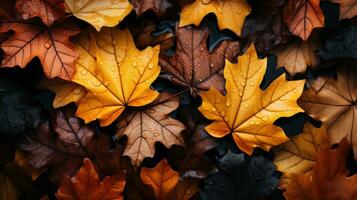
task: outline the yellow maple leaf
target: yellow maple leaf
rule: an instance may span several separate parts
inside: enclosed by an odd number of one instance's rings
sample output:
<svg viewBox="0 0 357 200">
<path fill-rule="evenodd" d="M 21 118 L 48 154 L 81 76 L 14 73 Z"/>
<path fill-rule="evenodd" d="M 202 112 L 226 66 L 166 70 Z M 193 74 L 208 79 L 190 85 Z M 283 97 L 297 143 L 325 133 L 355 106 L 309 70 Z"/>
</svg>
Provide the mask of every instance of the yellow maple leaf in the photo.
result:
<svg viewBox="0 0 357 200">
<path fill-rule="evenodd" d="M 241 35 L 241 30 L 243 26 L 246 16 L 250 13 L 251 9 L 248 3 L 244 0 L 196 0 L 195 2 L 184 7 L 181 12 L 180 17 L 180 27 L 192 24 L 199 25 L 201 21 L 208 13 L 213 13 L 217 16 L 218 26 L 220 30 L 225 29 L 229 29 L 234 32 L 239 36 Z"/>
<path fill-rule="evenodd" d="M 110 124 L 121 114 L 125 107 L 130 106 L 142 106 L 152 102 L 158 97 L 159 93 L 149 88 L 152 82 L 156 79 L 160 72 L 160 68 L 158 65 L 159 46 L 153 47 L 148 47 L 141 51 L 136 48 L 129 30 L 122 30 L 115 28 L 105 28 L 101 31 L 96 33 L 89 32 L 81 35 L 76 43 L 76 48 L 80 56 L 76 63 L 76 72 L 72 79 L 75 82 L 85 87 L 88 92 L 85 97 L 78 102 L 78 109 L 76 115 L 84 119 L 86 123 L 95 119 L 99 119 L 101 125 L 106 126 Z"/>
<path fill-rule="evenodd" d="M 129 14 L 133 8 L 133 7 L 128 0 L 64 0 L 68 8 L 73 14 L 75 16 L 80 19 L 84 20 L 92 25 L 99 31 L 103 26 L 112 27 L 116 25 L 123 20 L 125 16 Z"/>
<path fill-rule="evenodd" d="M 233 64 L 226 60 L 224 75 L 226 82 L 227 95 L 225 97 L 213 87 L 208 92 L 201 92 L 202 104 L 198 110 L 207 118 L 213 121 L 210 125 L 206 126 L 208 133 L 215 137 L 222 137 L 232 132 L 235 141 L 238 147 L 247 154 L 251 155 L 256 146 L 268 151 L 271 146 L 280 144 L 288 140 L 283 131 L 280 127 L 273 125 L 274 121 L 281 117 L 287 117 L 299 112 L 304 112 L 296 103 L 298 98 L 301 94 L 304 86 L 304 80 L 294 81 L 287 81 L 284 75 L 282 75 L 272 82 L 265 91 L 261 90 L 259 86 L 262 80 L 267 67 L 267 59 L 259 59 L 253 46 L 251 46 L 243 56 L 239 57 L 237 64 Z"/>
</svg>

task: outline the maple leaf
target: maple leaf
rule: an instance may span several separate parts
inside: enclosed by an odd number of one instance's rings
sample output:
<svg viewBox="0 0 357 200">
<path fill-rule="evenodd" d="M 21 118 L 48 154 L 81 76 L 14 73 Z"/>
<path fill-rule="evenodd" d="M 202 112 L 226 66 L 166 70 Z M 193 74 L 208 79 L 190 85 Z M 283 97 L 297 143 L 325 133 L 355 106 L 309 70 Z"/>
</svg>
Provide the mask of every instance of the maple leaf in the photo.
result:
<svg viewBox="0 0 357 200">
<path fill-rule="evenodd" d="M 311 33 L 314 28 L 323 27 L 324 23 L 324 16 L 319 4 L 320 4 L 320 0 L 289 0 L 284 10 L 284 19 L 290 30 L 293 34 L 298 36 L 305 41 L 307 40 Z"/>
<path fill-rule="evenodd" d="M 170 117 L 169 114 L 179 106 L 179 99 L 168 93 L 162 93 L 156 101 L 143 110 L 130 112 L 124 119 L 120 120 L 117 126 L 116 136 L 120 137 L 124 135 L 128 137 L 126 148 L 123 155 L 129 156 L 134 165 L 139 165 L 145 157 L 153 157 L 155 152 L 155 143 L 160 142 L 169 148 L 172 144 L 183 145 L 184 142 L 180 132 L 185 128 L 182 123 Z"/>
<path fill-rule="evenodd" d="M 339 9 L 340 9 L 339 15 L 339 19 L 341 20 L 344 19 L 348 19 L 352 18 L 357 15 L 357 1 L 355 0 L 329 0 L 334 3 L 339 3 L 340 5 Z"/>
<path fill-rule="evenodd" d="M 179 22 L 180 27 L 192 24 L 198 26 L 203 18 L 209 13 L 213 13 L 217 16 L 218 26 L 220 30 L 225 29 L 229 29 L 235 33 L 239 36 L 241 35 L 241 30 L 243 26 L 244 22 L 246 16 L 250 13 L 251 9 L 248 3 L 244 0 L 223 0 L 225 1 L 217 0 L 195 0 L 195 2 L 191 4 L 187 5 L 181 10 L 180 17 L 180 24 Z"/>
<path fill-rule="evenodd" d="M 317 153 L 319 148 L 326 136 L 326 127 L 316 128 L 310 124 L 306 124 L 303 129 L 302 133 L 294 137 L 289 141 L 282 144 L 278 146 L 274 149 L 274 163 L 279 171 L 283 172 L 283 176 L 281 178 L 280 187 L 285 189 L 290 182 L 290 173 L 297 173 L 310 175 L 314 166 L 316 162 Z"/>
<path fill-rule="evenodd" d="M 128 0 L 64 0 L 68 8 L 76 17 L 89 23 L 99 31 L 103 26 L 112 27 L 116 26 L 118 23 L 124 19 L 124 17 L 130 13 L 133 7 Z"/>
<path fill-rule="evenodd" d="M 279 47 L 272 52 L 277 55 L 278 61 L 277 67 L 284 67 L 291 75 L 295 75 L 299 73 L 304 73 L 308 65 L 312 68 L 315 68 L 319 62 L 319 59 L 315 52 L 316 52 L 319 46 L 317 40 L 315 40 L 319 38 L 315 38 L 309 37 L 311 38 L 307 41 L 291 40 L 288 44 L 284 44 Z"/>
<path fill-rule="evenodd" d="M 168 78 L 173 82 L 184 87 L 190 88 L 192 93 L 194 93 L 198 90 L 207 90 L 212 87 L 216 87 L 219 91 L 224 92 L 224 82 L 223 71 L 225 58 L 233 62 L 239 53 L 239 44 L 240 43 L 226 40 L 222 42 L 211 52 L 208 51 L 207 44 L 207 39 L 209 35 L 209 31 L 208 27 L 196 28 L 190 26 L 179 28 L 177 25 L 176 30 L 177 41 L 176 43 L 177 47 L 174 56 L 170 56 L 160 55 L 159 63 L 163 71 L 169 74 Z"/>
<path fill-rule="evenodd" d="M 92 162 L 87 158 L 83 160 L 83 165 L 75 176 L 69 179 L 64 179 L 55 196 L 60 200 L 113 200 L 111 199 L 122 200 L 123 198 L 122 193 L 124 189 L 125 184 L 125 180 L 123 176 L 118 175 L 105 177 L 101 183 L 96 171 Z"/>
<path fill-rule="evenodd" d="M 102 31 L 94 34 L 83 34 L 78 40 L 76 44 L 76 48 L 80 55 L 76 63 L 76 72 L 72 79 L 75 82 L 85 87 L 88 92 L 84 98 L 79 101 L 78 109 L 76 115 L 84 119 L 86 123 L 95 119 L 99 119 L 101 126 L 106 126 L 112 123 L 123 111 L 125 107 L 130 106 L 138 107 L 150 103 L 156 99 L 159 93 L 150 89 L 150 85 L 160 73 L 160 68 L 158 62 L 159 47 L 149 47 L 141 51 L 137 50 L 129 31 L 112 28 L 104 28 Z"/>
<path fill-rule="evenodd" d="M 147 11 L 150 10 L 154 11 L 157 16 L 161 17 L 165 16 L 167 11 L 173 5 L 167 0 L 144 0 L 146 1 L 140 0 L 130 0 L 131 3 L 134 7 L 136 14 L 140 16 L 141 15 Z"/>
<path fill-rule="evenodd" d="M 262 80 L 266 69 L 267 59 L 258 59 L 257 55 L 253 46 L 251 46 L 244 55 L 238 58 L 238 64 L 233 64 L 226 60 L 224 75 L 226 82 L 227 95 L 225 97 L 213 87 L 208 91 L 199 93 L 202 98 L 202 105 L 197 109 L 206 117 L 214 122 L 205 128 L 211 136 L 218 137 L 222 137 L 232 132 L 235 141 L 238 147 L 247 154 L 251 155 L 255 147 L 259 147 L 267 151 L 269 150 L 271 146 L 280 144 L 288 140 L 282 129 L 274 125 L 274 121 L 281 117 L 287 117 L 297 113 L 303 111 L 296 103 L 297 98 L 301 95 L 304 85 L 305 80 L 295 81 L 286 81 L 284 75 L 282 75 L 272 82 L 268 88 L 264 91 L 258 88 Z"/>
<path fill-rule="evenodd" d="M 356 125 L 354 113 L 356 109 L 355 104 L 356 100 L 355 91 L 357 87 L 357 84 L 354 77 L 357 75 L 357 71 L 350 67 L 339 67 L 337 70 L 337 79 L 330 77 L 319 77 L 315 80 L 309 81 L 309 89 L 305 91 L 299 100 L 299 105 L 312 117 L 318 120 L 322 121 L 322 123 L 326 125 L 328 135 L 330 138 L 331 143 L 339 143 L 343 138 L 347 137 L 348 141 L 352 144 L 354 150 L 354 154 L 357 155 L 357 142 L 355 139 Z"/>
<path fill-rule="evenodd" d="M 43 70 L 48 78 L 61 77 L 59 78 L 70 80 L 74 72 L 74 61 L 77 59 L 78 55 L 73 46 L 69 41 L 69 37 L 76 35 L 79 31 L 74 25 L 62 25 L 56 24 L 50 27 L 46 27 L 40 24 L 28 22 L 3 22 L 0 26 L 0 32 L 6 32 L 10 30 L 16 32 L 7 41 L 3 42 L 0 46 L 4 51 L 4 57 L 1 64 L 2 67 L 12 67 L 19 66 L 23 68 L 36 56 L 39 58 L 43 66 Z"/>
<path fill-rule="evenodd" d="M 165 158 L 159 162 L 154 168 L 148 168 L 144 167 L 141 169 L 140 176 L 143 183 L 150 186 L 154 192 L 157 200 L 164 200 L 168 199 L 179 200 L 189 200 L 196 192 L 198 188 L 198 183 L 191 179 L 179 180 L 179 173 L 172 170 L 169 164 Z"/>
<path fill-rule="evenodd" d="M 55 21 L 65 17 L 66 15 L 65 11 L 64 10 L 64 4 L 63 0 L 16 0 L 16 7 L 17 11 L 21 16 L 22 18 L 26 20 L 35 17 L 40 17 L 44 23 L 48 26 L 51 26 Z"/>
<path fill-rule="evenodd" d="M 55 79 L 48 80 L 44 80 L 41 82 L 39 87 L 42 88 L 47 89 L 55 93 L 55 98 L 53 102 L 53 107 L 56 108 L 62 107 L 72 102 L 76 103 L 76 104 L 85 96 L 87 92 L 85 88 L 82 86 L 73 82 L 66 81 L 64 80 L 55 78 Z"/>
<path fill-rule="evenodd" d="M 355 175 L 348 177 L 349 173 L 346 164 L 346 159 L 349 146 L 346 139 L 343 139 L 336 149 L 331 149 L 328 145 L 324 144 L 320 148 L 317 159 L 317 162 L 313 170 L 312 175 L 297 174 L 293 174 L 291 181 L 284 195 L 288 200 L 303 199 L 310 200 L 337 199 L 346 200 L 357 199 L 357 191 L 355 186 L 357 183 L 357 176 Z"/>
</svg>

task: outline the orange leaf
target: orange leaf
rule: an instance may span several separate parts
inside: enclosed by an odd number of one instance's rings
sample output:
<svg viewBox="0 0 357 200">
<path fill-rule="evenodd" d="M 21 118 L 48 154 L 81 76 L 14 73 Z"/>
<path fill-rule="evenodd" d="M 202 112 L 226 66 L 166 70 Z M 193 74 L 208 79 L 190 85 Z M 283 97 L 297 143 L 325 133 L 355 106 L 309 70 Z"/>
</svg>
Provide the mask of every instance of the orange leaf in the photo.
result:
<svg viewBox="0 0 357 200">
<path fill-rule="evenodd" d="M 62 18 L 66 16 L 66 14 L 64 10 L 64 4 L 63 0 L 17 0 L 16 3 L 16 7 L 17 11 L 22 17 L 22 18 L 26 20 L 35 17 L 40 17 L 44 23 L 48 26 L 50 26 L 57 20 Z"/>
<path fill-rule="evenodd" d="M 14 67 L 18 65 L 23 68 L 36 56 L 40 59 L 45 73 L 49 78 L 60 77 L 60 78 L 70 80 L 74 72 L 74 62 L 78 56 L 77 52 L 73 48 L 69 40 L 70 36 L 76 35 L 79 31 L 77 28 L 70 25 L 55 25 L 51 27 L 46 27 L 40 24 L 28 22 L 5 22 L 0 25 L 0 32 L 6 32 L 10 30 L 14 31 L 16 33 L 6 41 L 1 44 L 1 48 L 5 51 L 1 67 Z"/>
<path fill-rule="evenodd" d="M 105 177 L 103 181 L 101 182 L 95 169 L 91 161 L 87 158 L 83 160 L 83 165 L 75 176 L 70 179 L 65 179 L 64 181 L 56 193 L 56 197 L 60 200 L 104 200 L 123 199 L 122 193 L 125 185 L 125 181 L 123 177 L 118 175 L 114 176 Z"/>
<path fill-rule="evenodd" d="M 288 26 L 291 32 L 306 41 L 314 28 L 323 27 L 324 23 L 324 16 L 322 11 L 319 5 L 320 0 L 289 0 L 285 8 L 284 13 L 284 19 Z"/>
</svg>

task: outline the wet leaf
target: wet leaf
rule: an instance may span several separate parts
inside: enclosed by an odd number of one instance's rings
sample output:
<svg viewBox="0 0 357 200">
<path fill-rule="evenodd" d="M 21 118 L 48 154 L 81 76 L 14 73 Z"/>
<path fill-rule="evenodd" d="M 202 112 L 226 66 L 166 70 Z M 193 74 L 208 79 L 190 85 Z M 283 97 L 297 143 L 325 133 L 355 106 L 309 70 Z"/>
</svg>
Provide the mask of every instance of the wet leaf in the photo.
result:
<svg viewBox="0 0 357 200">
<path fill-rule="evenodd" d="M 191 4 L 184 6 L 180 14 L 180 27 L 192 24 L 199 26 L 202 20 L 207 14 L 212 13 L 216 14 L 219 30 L 228 29 L 232 31 L 239 36 L 241 35 L 241 30 L 243 26 L 246 16 L 250 13 L 251 9 L 248 3 L 244 0 L 223 0 L 225 1 L 217 0 L 195 0 L 195 2 Z"/>
<path fill-rule="evenodd" d="M 254 47 L 250 47 L 243 56 L 239 57 L 237 65 L 226 61 L 224 72 L 226 80 L 226 86 L 227 94 L 225 97 L 214 88 L 212 88 L 207 92 L 201 92 L 202 104 L 198 109 L 205 117 L 213 121 L 206 129 L 210 135 L 221 138 L 231 133 L 238 147 L 247 154 L 251 155 L 255 147 L 261 148 L 267 151 L 273 146 L 280 144 L 288 140 L 282 129 L 274 125 L 274 121 L 281 117 L 289 117 L 303 110 L 296 104 L 297 98 L 301 95 L 305 80 L 295 81 L 287 81 L 283 74 L 274 80 L 266 90 L 262 90 L 258 87 L 263 78 L 266 67 L 267 59 L 258 59 Z"/>
<path fill-rule="evenodd" d="M 166 15 L 169 8 L 173 6 L 172 5 L 168 0 L 130 0 L 131 3 L 134 7 L 136 14 L 140 16 L 141 15 L 149 10 L 150 10 L 154 11 L 157 16 L 162 17 Z"/>
</svg>

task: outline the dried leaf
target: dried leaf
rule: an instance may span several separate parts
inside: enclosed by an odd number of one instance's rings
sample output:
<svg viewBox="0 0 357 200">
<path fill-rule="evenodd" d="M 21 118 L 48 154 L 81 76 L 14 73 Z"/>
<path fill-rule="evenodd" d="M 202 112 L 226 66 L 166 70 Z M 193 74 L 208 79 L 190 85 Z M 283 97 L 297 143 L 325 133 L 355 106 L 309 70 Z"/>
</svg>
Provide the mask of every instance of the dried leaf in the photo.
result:
<svg viewBox="0 0 357 200">
<path fill-rule="evenodd" d="M 178 98 L 168 93 L 162 93 L 160 96 L 152 105 L 145 109 L 140 111 L 132 111 L 123 119 L 118 123 L 117 127 L 116 136 L 120 137 L 124 135 L 128 137 L 126 148 L 123 155 L 129 156 L 133 164 L 137 166 L 139 165 L 145 157 L 153 157 L 155 153 L 155 143 L 160 142 L 168 148 L 175 144 L 183 146 L 184 142 L 180 132 L 185 128 L 182 123 L 170 117 L 169 114 L 178 107 L 179 103 Z"/>
<path fill-rule="evenodd" d="M 28 22 L 5 22 L 0 24 L 0 32 L 6 32 L 11 30 L 16 33 L 6 41 L 1 44 L 1 47 L 5 52 L 1 67 L 14 67 L 18 65 L 23 68 L 36 56 L 39 58 L 43 66 L 43 70 L 48 78 L 61 77 L 59 78 L 70 80 L 74 72 L 74 62 L 78 56 L 77 52 L 73 50 L 73 45 L 69 42 L 69 37 L 76 35 L 79 31 L 74 25 L 59 25 L 57 24 L 50 27 L 46 27 L 40 24 Z"/>
<path fill-rule="evenodd" d="M 107 177 L 101 182 L 95 169 L 92 162 L 88 159 L 84 159 L 83 165 L 75 176 L 70 179 L 64 179 L 55 196 L 60 200 L 114 200 L 122 200 L 123 198 L 122 193 L 124 189 L 125 183 L 125 178 L 118 175 Z"/>
<path fill-rule="evenodd" d="M 307 40 L 311 33 L 314 28 L 324 27 L 324 16 L 319 4 L 320 4 L 320 0 L 289 0 L 284 10 L 284 18 L 290 30 L 293 34 L 298 36 L 305 41 Z"/>
<path fill-rule="evenodd" d="M 64 1 L 62 0 L 16 0 L 16 7 L 17 11 L 21 16 L 22 18 L 26 20 L 35 17 L 40 17 L 44 23 L 48 26 L 51 26 L 55 21 L 65 17 L 66 15 L 64 9 Z"/>
<path fill-rule="evenodd" d="M 70 82 L 59 79 L 54 79 L 50 80 L 43 80 L 40 85 L 39 87 L 42 88 L 47 89 L 55 93 L 56 94 L 55 98 L 53 102 L 53 107 L 56 108 L 62 107 L 72 102 L 78 104 L 79 100 L 80 100 L 85 96 L 87 92 L 85 88 L 82 86 L 73 82 Z"/>
<path fill-rule="evenodd" d="M 290 173 L 297 173 L 310 175 L 315 164 L 316 163 L 317 153 L 321 144 L 323 140 L 326 136 L 326 127 L 316 128 L 310 124 L 306 124 L 304 127 L 303 132 L 297 136 L 293 137 L 290 141 L 282 144 L 274 149 L 275 158 L 273 159 L 278 171 L 284 172 L 280 183 L 280 187 L 285 189 L 290 182 Z"/>
<path fill-rule="evenodd" d="M 355 175 L 348 177 L 349 172 L 348 172 L 346 164 L 346 159 L 349 148 L 348 142 L 344 138 L 337 149 L 330 149 L 328 145 L 321 146 L 317 159 L 317 162 L 311 175 L 297 174 L 292 174 L 292 181 L 284 195 L 287 200 L 298 200 L 302 199 L 311 200 L 337 199 L 344 200 L 351 200 L 357 198 L 357 191 L 355 186 L 357 183 L 357 176 Z"/>
<path fill-rule="evenodd" d="M 124 17 L 130 13 L 133 7 L 128 0 L 64 0 L 67 6 L 74 16 L 85 21 L 89 23 L 99 31 L 103 26 L 112 27 L 116 26 L 118 23 L 124 19 Z"/>
<path fill-rule="evenodd" d="M 339 3 L 340 5 L 340 9 L 339 18 L 340 20 L 344 19 L 348 19 L 352 18 L 357 15 L 357 1 L 355 0 L 329 0 L 334 3 Z"/>
<path fill-rule="evenodd" d="M 309 85 L 309 89 L 305 91 L 299 100 L 299 105 L 312 117 L 323 122 L 326 126 L 328 135 L 330 138 L 331 143 L 339 143 L 343 138 L 347 137 L 348 141 L 352 144 L 354 150 L 355 158 L 357 154 L 357 140 L 355 136 L 357 124 L 355 114 L 356 107 L 355 107 L 357 84 L 355 77 L 357 76 L 357 71 L 350 67 L 337 67 L 337 80 L 331 77 L 320 77 L 315 80 L 310 81 Z"/>
<path fill-rule="evenodd" d="M 241 30 L 243 26 L 246 16 L 250 13 L 251 9 L 248 3 L 244 0 L 223 0 L 225 1 L 217 0 L 195 0 L 195 2 L 184 7 L 183 8 L 180 15 L 180 27 L 188 25 L 193 24 L 197 26 L 201 23 L 201 21 L 207 14 L 212 13 L 216 14 L 219 29 L 221 30 L 225 29 L 229 29 L 235 33 L 239 36 L 241 35 Z"/>
<path fill-rule="evenodd" d="M 237 64 L 233 64 L 226 60 L 224 72 L 227 94 L 225 97 L 214 88 L 212 88 L 207 92 L 201 92 L 202 104 L 198 109 L 205 117 L 213 121 L 206 129 L 211 136 L 218 137 L 222 137 L 232 133 L 235 141 L 238 147 L 247 154 L 251 155 L 255 147 L 259 147 L 267 151 L 273 146 L 280 144 L 288 140 L 282 129 L 274 125 L 274 121 L 281 117 L 288 117 L 299 112 L 303 111 L 296 103 L 297 98 L 301 95 L 304 85 L 305 80 L 297 81 L 286 81 L 284 75 L 282 75 L 272 82 L 268 88 L 264 91 L 258 87 L 263 78 L 266 67 L 267 59 L 258 59 L 257 55 L 253 46 L 251 46 L 244 55 L 239 58 Z"/>
<path fill-rule="evenodd" d="M 213 86 L 223 93 L 224 89 L 224 83 L 223 70 L 225 58 L 233 62 L 239 53 L 239 44 L 236 40 L 235 42 L 226 40 L 222 42 L 211 52 L 208 51 L 207 42 L 209 35 L 209 30 L 207 27 L 199 28 L 189 26 L 180 28 L 176 26 L 177 46 L 174 56 L 169 56 L 161 55 L 159 63 L 165 73 L 170 74 L 169 78 L 172 82 L 182 86 L 190 88 L 194 94 L 197 90 L 207 90 Z"/>
<path fill-rule="evenodd" d="M 130 0 L 131 4 L 133 5 L 137 15 L 141 15 L 147 11 L 150 10 L 154 11 L 157 16 L 161 17 L 165 16 L 167 11 L 173 5 L 167 0 Z"/>
<path fill-rule="evenodd" d="M 288 44 L 284 44 L 273 51 L 277 55 L 278 61 L 277 67 L 284 67 L 291 75 L 295 75 L 299 73 L 305 73 L 307 66 L 310 66 L 311 68 L 315 68 L 319 62 L 319 58 L 315 53 L 319 46 L 316 39 L 319 39 L 310 37 L 309 41 L 305 41 L 291 40 Z"/>
<path fill-rule="evenodd" d="M 150 89 L 150 85 L 156 78 L 159 74 L 160 68 L 158 65 L 158 59 L 159 47 L 148 47 L 142 51 L 137 50 L 129 31 L 127 30 L 122 31 L 114 28 L 106 28 L 96 34 L 82 35 L 76 45 L 80 56 L 76 63 L 76 72 L 73 78 L 73 81 L 83 86 L 87 89 L 88 93 L 79 103 L 76 115 L 84 119 L 86 123 L 94 120 L 99 119 L 101 126 L 106 126 L 112 123 L 123 111 L 125 107 L 130 106 L 136 107 L 145 105 L 155 100 L 160 93 Z"/>
</svg>

